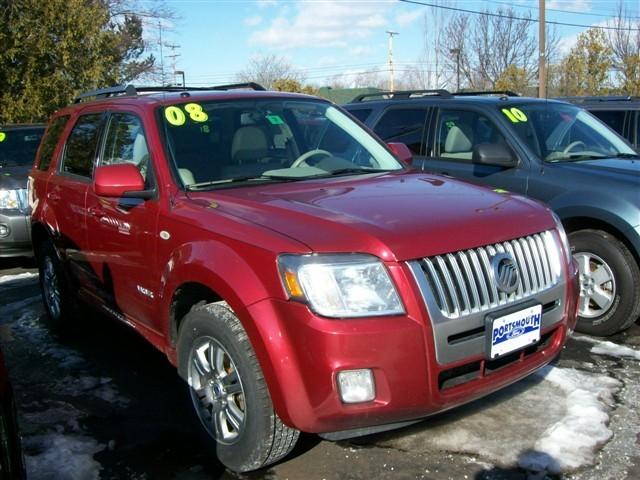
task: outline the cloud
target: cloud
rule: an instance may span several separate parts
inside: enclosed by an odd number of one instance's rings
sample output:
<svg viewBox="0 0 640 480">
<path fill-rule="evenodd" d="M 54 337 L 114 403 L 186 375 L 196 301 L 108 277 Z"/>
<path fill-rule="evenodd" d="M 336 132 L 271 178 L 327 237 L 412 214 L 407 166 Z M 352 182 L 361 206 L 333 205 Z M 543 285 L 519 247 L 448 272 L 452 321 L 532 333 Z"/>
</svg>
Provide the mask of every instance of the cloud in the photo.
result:
<svg viewBox="0 0 640 480">
<path fill-rule="evenodd" d="M 276 5 L 278 1 L 274 0 L 258 0 L 257 3 L 259 8 L 261 9 Z"/>
<path fill-rule="evenodd" d="M 300 1 L 295 3 L 295 14 L 281 15 L 273 19 L 267 27 L 253 33 L 249 38 L 249 44 L 284 49 L 306 47 L 346 47 L 355 41 L 365 39 L 373 35 L 377 29 L 380 34 L 387 23 L 385 15 L 392 5 L 392 1 L 374 1 L 344 2 L 337 0 L 328 0 L 320 2 L 308 2 Z"/>
<path fill-rule="evenodd" d="M 396 15 L 396 23 L 400 26 L 405 26 L 409 25 L 413 23 L 422 17 L 424 12 L 423 8 L 410 11 L 402 12 Z"/>
<path fill-rule="evenodd" d="M 591 0 L 551 0 L 546 4 L 546 8 L 551 9 L 555 9 L 574 12 L 590 12 L 592 9 Z"/>
<path fill-rule="evenodd" d="M 262 17 L 258 15 L 254 16 L 252 16 L 247 18 L 243 21 L 244 25 L 249 26 L 256 26 L 262 23 Z"/>
</svg>

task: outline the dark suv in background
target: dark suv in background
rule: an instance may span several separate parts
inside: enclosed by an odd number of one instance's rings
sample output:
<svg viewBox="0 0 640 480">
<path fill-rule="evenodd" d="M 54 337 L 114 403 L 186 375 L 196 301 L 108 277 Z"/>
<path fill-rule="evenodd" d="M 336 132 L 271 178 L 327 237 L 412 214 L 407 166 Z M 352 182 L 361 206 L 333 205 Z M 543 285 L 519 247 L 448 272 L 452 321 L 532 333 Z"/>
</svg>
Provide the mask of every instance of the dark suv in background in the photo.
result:
<svg viewBox="0 0 640 480">
<path fill-rule="evenodd" d="M 469 92 L 453 94 L 445 90 L 384 92 L 359 96 L 344 107 L 368 126 L 385 141 L 405 143 L 413 153 L 413 166 L 421 170 L 439 173 L 531 196 L 548 203 L 559 216 L 568 232 L 573 254 L 579 264 L 581 292 L 578 331 L 599 335 L 610 335 L 631 326 L 640 313 L 640 163 L 638 155 L 617 135 L 585 110 L 564 102 L 520 97 L 511 92 Z M 424 209 L 432 208 L 425 202 Z"/>
<path fill-rule="evenodd" d="M 29 211 L 27 199 L 27 181 L 28 173 L 33 164 L 36 152 L 45 129 L 45 125 L 8 125 L 0 127 L 0 257 L 19 256 L 27 256 L 32 254 L 29 217 Z"/>
<path fill-rule="evenodd" d="M 573 103 L 587 110 L 609 126 L 620 135 L 627 139 L 636 151 L 640 151 L 640 97 L 628 96 L 586 96 L 582 97 L 565 97 L 559 99 Z"/>
</svg>

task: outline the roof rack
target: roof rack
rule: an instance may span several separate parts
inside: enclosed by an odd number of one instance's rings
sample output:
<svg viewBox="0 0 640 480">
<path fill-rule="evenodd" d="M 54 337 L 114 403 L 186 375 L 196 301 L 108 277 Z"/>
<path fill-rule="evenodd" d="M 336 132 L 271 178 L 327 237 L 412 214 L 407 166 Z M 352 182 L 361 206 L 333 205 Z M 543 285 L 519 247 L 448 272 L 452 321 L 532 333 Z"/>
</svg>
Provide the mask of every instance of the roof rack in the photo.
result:
<svg viewBox="0 0 640 480">
<path fill-rule="evenodd" d="M 171 86 L 141 86 L 137 87 L 133 85 L 122 85 L 94 90 L 80 94 L 74 99 L 74 103 L 79 103 L 84 100 L 93 98 L 100 99 L 121 96 L 128 96 L 126 97 L 136 96 L 140 93 L 166 92 L 201 91 L 245 89 L 249 89 L 259 91 L 265 91 L 266 89 L 260 85 L 254 82 L 248 82 L 246 83 L 240 83 L 207 87 L 193 87 Z"/>
<path fill-rule="evenodd" d="M 452 94 L 458 96 L 466 96 L 487 95 L 492 95 L 515 96 L 522 96 L 518 93 L 510 90 L 489 90 L 485 91 L 459 91 Z"/>
<path fill-rule="evenodd" d="M 576 103 L 581 103 L 593 101 L 605 102 L 616 101 L 632 101 L 640 98 L 629 95 L 621 95 L 617 96 L 611 95 L 613 96 L 574 96 L 556 97 L 556 99 L 561 100 L 568 101 Z"/>
<path fill-rule="evenodd" d="M 441 96 L 447 98 L 452 97 L 451 93 L 444 89 L 432 89 L 430 90 L 416 90 L 390 91 L 384 91 L 362 94 L 354 98 L 350 103 L 356 103 L 361 102 L 371 97 L 382 97 L 386 99 L 397 100 L 401 99 L 420 98 L 426 96 Z"/>
</svg>

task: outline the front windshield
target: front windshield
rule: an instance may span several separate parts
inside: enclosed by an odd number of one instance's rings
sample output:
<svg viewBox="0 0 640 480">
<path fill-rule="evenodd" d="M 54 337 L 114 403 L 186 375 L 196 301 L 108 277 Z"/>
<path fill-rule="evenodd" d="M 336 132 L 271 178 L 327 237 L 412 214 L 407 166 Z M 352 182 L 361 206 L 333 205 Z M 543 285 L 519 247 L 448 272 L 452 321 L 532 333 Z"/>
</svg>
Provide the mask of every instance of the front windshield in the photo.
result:
<svg viewBox="0 0 640 480">
<path fill-rule="evenodd" d="M 36 152 L 41 138 L 44 132 L 44 128 L 22 128 L 18 129 L 4 130 L 0 127 L 0 167 L 14 167 L 18 166 L 22 167 L 29 166 L 33 164 Z"/>
<path fill-rule="evenodd" d="M 619 137 L 596 118 L 584 110 L 572 105 L 548 102 L 550 103 L 520 104 L 511 106 L 500 105 L 500 111 L 506 118 L 508 123 L 522 140 L 544 161 L 551 162 L 573 161 L 617 157 L 632 157 L 636 156 L 635 152 Z"/>
<path fill-rule="evenodd" d="M 289 101 L 281 99 L 194 102 L 163 107 L 160 113 L 164 127 L 167 149 L 183 184 L 187 189 L 210 188 L 231 184 L 238 185 L 265 182 L 300 180 L 327 176 L 397 170 L 404 168 L 381 144 L 341 111 L 327 103 L 311 101 Z"/>
</svg>

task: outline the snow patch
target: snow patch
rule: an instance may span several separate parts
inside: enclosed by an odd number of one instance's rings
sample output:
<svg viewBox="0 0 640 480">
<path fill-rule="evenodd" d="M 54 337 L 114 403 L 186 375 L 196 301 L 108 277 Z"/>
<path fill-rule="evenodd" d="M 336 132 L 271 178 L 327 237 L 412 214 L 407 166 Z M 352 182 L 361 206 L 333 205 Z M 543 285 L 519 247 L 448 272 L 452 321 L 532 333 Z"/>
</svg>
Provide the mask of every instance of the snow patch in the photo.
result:
<svg viewBox="0 0 640 480">
<path fill-rule="evenodd" d="M 17 313 L 15 312 L 20 312 L 26 308 L 32 307 L 34 303 L 41 301 L 41 295 L 36 295 L 19 301 L 13 302 L 7 304 L 2 307 L 2 313 L 5 319 L 7 315 Z"/>
<path fill-rule="evenodd" d="M 497 466 L 510 468 L 516 465 L 538 472 L 565 473 L 594 463 L 598 449 L 613 435 L 608 427 L 610 410 L 614 404 L 614 394 L 621 386 L 620 382 L 610 377 L 569 368 L 547 367 L 511 386 L 482 399 L 432 418 L 407 430 L 391 433 L 376 444 L 430 455 L 434 450 L 476 456 Z"/>
<path fill-rule="evenodd" d="M 0 284 L 16 281 L 16 280 L 29 279 L 36 277 L 38 277 L 38 273 L 29 272 L 25 272 L 25 273 L 16 274 L 12 275 L 4 275 L 0 276 Z"/>
<path fill-rule="evenodd" d="M 612 431 L 608 428 L 609 418 L 608 412 L 615 403 L 613 395 L 621 386 L 621 382 L 608 376 L 586 374 L 577 370 L 547 367 L 536 374 L 544 376 L 544 380 L 557 386 L 565 392 L 566 413 L 560 420 L 549 426 L 542 436 L 535 442 L 533 450 L 520 457 L 519 464 L 522 468 L 538 472 L 544 471 L 556 474 L 577 469 L 582 466 L 593 464 L 597 450 L 612 437 Z"/>
<path fill-rule="evenodd" d="M 604 355 L 621 358 L 629 358 L 637 360 L 640 360 L 640 350 L 635 349 L 627 346 L 614 343 L 610 341 L 603 341 L 583 336 L 573 336 L 574 339 L 594 344 L 590 352 L 595 354 Z"/>
<path fill-rule="evenodd" d="M 39 454 L 25 456 L 28 476 L 29 480 L 99 480 L 101 465 L 92 457 L 106 447 L 91 438 L 78 435 L 63 435 L 59 433 L 51 433 L 32 437 L 25 440 L 26 448 L 40 450 Z"/>
</svg>

